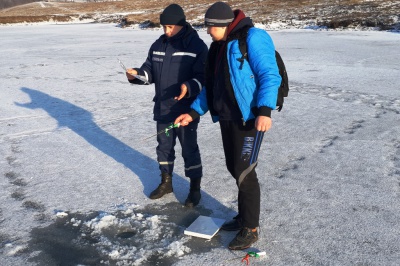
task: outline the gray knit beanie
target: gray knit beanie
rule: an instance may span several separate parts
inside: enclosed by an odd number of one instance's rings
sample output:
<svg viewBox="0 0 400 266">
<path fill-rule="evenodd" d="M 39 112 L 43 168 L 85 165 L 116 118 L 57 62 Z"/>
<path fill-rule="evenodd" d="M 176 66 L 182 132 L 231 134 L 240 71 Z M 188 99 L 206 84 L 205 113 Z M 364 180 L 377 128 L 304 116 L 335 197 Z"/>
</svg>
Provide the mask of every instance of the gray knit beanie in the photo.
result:
<svg viewBox="0 0 400 266">
<path fill-rule="evenodd" d="M 221 27 L 228 26 L 234 19 L 234 14 L 230 6 L 223 2 L 217 2 L 210 6 L 205 15 L 205 26 L 212 26 Z"/>
</svg>

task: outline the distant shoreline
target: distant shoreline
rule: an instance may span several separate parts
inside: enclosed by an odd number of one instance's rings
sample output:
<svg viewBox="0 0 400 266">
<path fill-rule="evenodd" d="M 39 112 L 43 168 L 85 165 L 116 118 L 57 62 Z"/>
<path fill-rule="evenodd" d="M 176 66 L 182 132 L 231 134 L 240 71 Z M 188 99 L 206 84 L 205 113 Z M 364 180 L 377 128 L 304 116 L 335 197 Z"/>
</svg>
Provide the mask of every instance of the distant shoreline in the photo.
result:
<svg viewBox="0 0 400 266">
<path fill-rule="evenodd" d="M 387 32 L 400 33 L 400 29 L 388 30 L 382 30 L 378 28 L 374 27 L 367 27 L 345 28 L 331 28 L 323 27 L 312 25 L 305 25 L 296 27 L 285 25 L 281 23 L 268 23 L 270 24 L 255 23 L 255 27 L 270 31 L 291 30 L 303 30 L 326 31 L 348 31 L 361 32 L 366 31 Z M 162 30 L 162 27 L 152 27 L 145 24 L 133 24 L 126 26 L 122 26 L 121 23 L 105 22 L 97 22 L 93 20 L 85 20 L 62 22 L 52 21 L 32 22 L 10 23 L 0 24 L 0 27 L 25 27 L 30 26 L 53 25 L 59 25 L 98 24 L 114 24 L 116 27 L 130 29 L 153 30 Z M 205 26 L 192 26 L 197 30 L 206 30 Z"/>
</svg>

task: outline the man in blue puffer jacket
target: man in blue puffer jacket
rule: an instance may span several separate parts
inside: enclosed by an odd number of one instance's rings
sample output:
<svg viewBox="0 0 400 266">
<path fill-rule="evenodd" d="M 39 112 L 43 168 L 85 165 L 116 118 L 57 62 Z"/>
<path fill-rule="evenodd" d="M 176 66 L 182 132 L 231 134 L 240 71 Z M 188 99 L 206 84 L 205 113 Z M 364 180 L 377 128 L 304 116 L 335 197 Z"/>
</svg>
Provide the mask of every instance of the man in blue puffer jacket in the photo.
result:
<svg viewBox="0 0 400 266">
<path fill-rule="evenodd" d="M 164 30 L 164 34 L 152 44 L 146 60 L 141 67 L 126 70 L 129 82 L 137 84 L 155 84 L 154 111 L 154 119 L 157 123 L 157 132 L 170 126 L 177 116 L 190 111 L 190 106 L 203 87 L 204 81 L 204 67 L 208 50 L 207 46 L 199 37 L 197 33 L 186 20 L 182 8 L 176 4 L 170 4 L 160 16 L 160 22 Z M 190 190 L 184 205 L 188 207 L 196 206 L 199 202 L 201 197 L 200 190 L 200 185 L 202 174 L 202 166 L 199 148 L 197 142 L 197 130 L 199 119 L 195 119 L 194 123 L 189 127 L 172 128 L 169 132 L 169 136 L 160 133 L 157 137 L 158 145 L 156 149 L 159 166 L 161 173 L 161 183 L 150 195 L 150 199 L 157 199 L 173 191 L 172 184 L 172 174 L 174 167 L 176 137 L 181 143 L 185 169 L 185 175 L 190 178 Z M 135 78 L 138 74 L 142 79 Z"/>
<path fill-rule="evenodd" d="M 173 123 L 179 123 L 183 126 L 187 125 L 209 110 L 215 123 L 219 120 L 227 168 L 236 181 L 238 188 L 238 215 L 222 226 L 223 230 L 240 231 L 230 243 L 229 248 L 235 250 L 248 248 L 258 240 L 258 233 L 260 209 L 260 187 L 255 169 L 257 164 L 258 156 L 264 133 L 271 128 L 271 111 L 276 108 L 278 90 L 281 80 L 275 57 L 275 49 L 272 40 L 266 31 L 254 27 L 252 21 L 240 10 L 233 11 L 228 5 L 222 2 L 216 2 L 208 9 L 205 15 L 205 24 L 207 28 L 207 33 L 211 35 L 213 41 L 210 47 L 206 65 L 206 85 L 191 106 L 192 110 L 187 114 L 180 115 Z M 247 36 L 248 61 L 240 52 L 238 39 Z"/>
</svg>

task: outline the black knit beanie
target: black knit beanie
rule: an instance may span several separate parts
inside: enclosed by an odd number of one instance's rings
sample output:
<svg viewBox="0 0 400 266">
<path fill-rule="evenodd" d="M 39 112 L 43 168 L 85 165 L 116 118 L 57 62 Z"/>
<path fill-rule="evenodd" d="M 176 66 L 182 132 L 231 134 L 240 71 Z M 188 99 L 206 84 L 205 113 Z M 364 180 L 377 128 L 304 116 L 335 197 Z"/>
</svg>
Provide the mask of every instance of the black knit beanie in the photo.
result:
<svg viewBox="0 0 400 266">
<path fill-rule="evenodd" d="M 160 16 L 160 24 L 163 25 L 177 25 L 184 26 L 186 23 L 186 17 L 185 17 L 183 9 L 177 4 L 172 4 L 167 7 L 164 10 Z"/>
<path fill-rule="evenodd" d="M 210 6 L 205 15 L 205 26 L 209 26 L 224 27 L 229 25 L 234 19 L 234 14 L 230 6 L 223 2 L 217 2 Z"/>
</svg>

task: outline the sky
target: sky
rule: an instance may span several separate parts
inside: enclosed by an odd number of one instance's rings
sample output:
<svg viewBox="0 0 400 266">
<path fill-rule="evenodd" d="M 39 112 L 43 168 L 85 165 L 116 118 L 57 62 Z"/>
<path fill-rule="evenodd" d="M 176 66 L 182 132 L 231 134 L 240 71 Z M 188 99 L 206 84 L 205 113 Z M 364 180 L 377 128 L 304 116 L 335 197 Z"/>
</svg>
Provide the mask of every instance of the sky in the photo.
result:
<svg viewBox="0 0 400 266">
<path fill-rule="evenodd" d="M 273 126 L 264 136 L 257 169 L 262 195 L 259 240 L 247 251 L 230 251 L 227 247 L 236 233 L 221 231 L 210 240 L 187 236 L 182 233 L 200 215 L 230 220 L 237 213 L 237 189 L 234 180 L 226 170 L 219 127 L 207 114 L 202 117 L 198 131 L 204 174 L 202 181 L 202 199 L 197 207 L 190 209 L 183 206 L 189 190 L 189 180 L 185 177 L 179 144 L 173 177 L 174 192 L 158 200 L 149 200 L 148 195 L 161 182 L 155 153 L 156 139 L 143 140 L 157 131 L 152 116 L 154 85 L 141 86 L 129 84 L 119 63 L 118 58 L 128 67 L 139 67 L 144 61 L 151 44 L 163 31 L 116 27 L 112 24 L 0 26 L 0 155 L 0 265 L 242 265 L 241 260 L 248 251 L 265 252 L 265 256 L 250 259 L 251 265 L 400 265 L 400 105 L 400 57 L 398 33 L 367 31 L 280 30 L 268 31 L 285 63 L 289 77 L 290 91 L 281 112 L 272 112 Z M 209 46 L 211 39 L 204 30 L 199 30 L 200 36 Z"/>
</svg>

